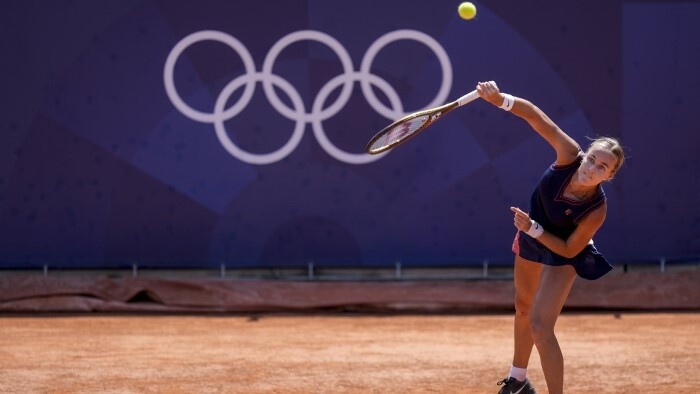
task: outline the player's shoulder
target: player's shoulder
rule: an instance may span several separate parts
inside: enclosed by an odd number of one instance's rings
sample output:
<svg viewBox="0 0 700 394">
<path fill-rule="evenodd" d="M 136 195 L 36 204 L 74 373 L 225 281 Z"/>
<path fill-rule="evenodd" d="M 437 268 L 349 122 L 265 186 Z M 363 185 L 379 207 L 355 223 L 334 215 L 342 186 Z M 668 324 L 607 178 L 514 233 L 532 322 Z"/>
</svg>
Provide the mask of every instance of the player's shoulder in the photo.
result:
<svg viewBox="0 0 700 394">
<path fill-rule="evenodd" d="M 552 145 L 556 152 L 557 162 L 563 165 L 568 164 L 576 160 L 583 153 L 580 145 L 572 138 L 561 129 L 557 128 L 559 132 L 558 136 Z"/>
<path fill-rule="evenodd" d="M 557 170 L 568 169 L 575 166 L 578 166 L 581 162 L 583 160 L 584 154 L 581 150 L 578 150 L 576 154 L 570 154 L 566 155 L 558 154 L 556 160 L 551 167 L 553 170 Z"/>
</svg>

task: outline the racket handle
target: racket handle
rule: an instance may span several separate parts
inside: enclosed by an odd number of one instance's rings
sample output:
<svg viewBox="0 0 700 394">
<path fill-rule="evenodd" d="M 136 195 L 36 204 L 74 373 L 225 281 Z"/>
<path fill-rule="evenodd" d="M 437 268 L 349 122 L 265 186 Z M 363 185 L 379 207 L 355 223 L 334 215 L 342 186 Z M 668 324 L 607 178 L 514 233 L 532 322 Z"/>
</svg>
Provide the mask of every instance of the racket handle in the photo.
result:
<svg viewBox="0 0 700 394">
<path fill-rule="evenodd" d="M 457 100 L 458 106 L 461 106 L 471 102 L 478 98 L 479 98 L 478 92 L 475 90 L 461 97 Z"/>
</svg>

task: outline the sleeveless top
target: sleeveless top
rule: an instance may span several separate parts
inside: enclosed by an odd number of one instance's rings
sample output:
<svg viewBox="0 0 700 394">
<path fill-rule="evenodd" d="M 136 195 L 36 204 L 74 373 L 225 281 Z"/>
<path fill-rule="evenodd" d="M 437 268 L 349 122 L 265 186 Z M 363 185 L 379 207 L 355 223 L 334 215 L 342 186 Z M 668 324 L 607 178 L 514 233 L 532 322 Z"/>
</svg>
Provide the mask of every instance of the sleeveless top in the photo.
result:
<svg viewBox="0 0 700 394">
<path fill-rule="evenodd" d="M 606 197 L 602 187 L 598 185 L 596 193 L 585 201 L 576 201 L 564 196 L 565 189 L 571 181 L 584 157 L 579 155 L 573 163 L 561 166 L 552 165 L 545 171 L 532 195 L 530 203 L 530 217 L 539 223 L 547 231 L 554 234 L 563 239 L 567 239 L 576 228 L 579 222 L 590 213 L 605 203 Z"/>
<path fill-rule="evenodd" d="M 583 160 L 583 156 L 579 155 L 573 163 L 559 166 L 553 164 L 544 173 L 531 197 L 529 216 L 536 221 L 547 231 L 565 240 L 571 235 L 583 218 L 605 203 L 606 199 L 605 193 L 600 185 L 594 195 L 583 201 L 577 201 L 564 196 L 564 192 Z M 551 251 L 541 243 L 523 232 L 519 230 L 513 245 L 513 251 L 523 258 L 532 261 L 554 266 L 571 265 L 575 268 L 578 275 L 585 279 L 598 279 L 613 269 L 603 255 L 599 253 L 591 241 L 578 255 L 572 258 L 566 258 Z"/>
</svg>

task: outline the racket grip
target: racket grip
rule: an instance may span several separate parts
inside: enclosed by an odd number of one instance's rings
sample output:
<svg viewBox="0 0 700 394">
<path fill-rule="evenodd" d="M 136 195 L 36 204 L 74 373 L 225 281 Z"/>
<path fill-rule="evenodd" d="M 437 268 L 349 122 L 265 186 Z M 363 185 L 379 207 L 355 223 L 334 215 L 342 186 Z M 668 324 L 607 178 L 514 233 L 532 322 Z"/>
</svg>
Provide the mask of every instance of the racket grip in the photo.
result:
<svg viewBox="0 0 700 394">
<path fill-rule="evenodd" d="M 461 106 L 471 102 L 478 98 L 479 98 L 478 92 L 475 90 L 461 97 L 457 100 L 458 105 Z"/>
</svg>

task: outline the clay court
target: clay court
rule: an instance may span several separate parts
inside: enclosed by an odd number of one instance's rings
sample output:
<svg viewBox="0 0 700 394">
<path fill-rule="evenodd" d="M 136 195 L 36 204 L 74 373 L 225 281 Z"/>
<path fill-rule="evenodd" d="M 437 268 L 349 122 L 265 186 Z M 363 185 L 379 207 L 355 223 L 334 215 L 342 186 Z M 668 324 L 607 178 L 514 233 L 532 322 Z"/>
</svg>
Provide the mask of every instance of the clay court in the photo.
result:
<svg viewBox="0 0 700 394">
<path fill-rule="evenodd" d="M 248 280 L 107 276 L 50 273 L 46 276 L 17 274 L 0 276 L 0 392 L 14 393 L 497 393 L 496 383 L 509 370 L 512 348 L 512 299 L 514 290 L 512 279 L 490 280 L 312 281 Z M 700 381 L 695 371 L 700 369 L 700 287 L 700 271 L 691 267 L 663 273 L 649 271 L 614 273 L 598 281 L 577 280 L 557 325 L 557 334 L 566 359 L 566 393 L 637 393 L 652 390 L 656 393 L 693 393 Z M 530 376 L 540 393 L 547 393 L 536 350 L 531 360 Z"/>
<path fill-rule="evenodd" d="M 496 382 L 509 366 L 511 346 L 511 316 L 506 314 L 424 315 L 335 314 L 309 315 L 262 314 L 219 316 L 140 316 L 136 315 L 21 316 L 0 318 L 0 353 L 2 392 L 17 393 L 333 393 L 493 393 L 497 391 Z M 635 393 L 652 391 L 656 393 L 692 393 L 700 382 L 693 372 L 700 369 L 700 345 L 697 340 L 700 317 L 697 313 L 566 313 L 559 319 L 558 332 L 568 367 L 565 389 L 567 393 Z M 530 376 L 541 393 L 547 393 L 536 352 L 532 360 Z"/>
</svg>

